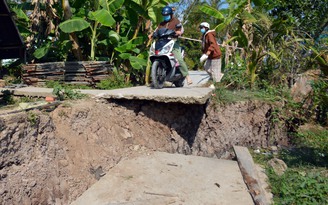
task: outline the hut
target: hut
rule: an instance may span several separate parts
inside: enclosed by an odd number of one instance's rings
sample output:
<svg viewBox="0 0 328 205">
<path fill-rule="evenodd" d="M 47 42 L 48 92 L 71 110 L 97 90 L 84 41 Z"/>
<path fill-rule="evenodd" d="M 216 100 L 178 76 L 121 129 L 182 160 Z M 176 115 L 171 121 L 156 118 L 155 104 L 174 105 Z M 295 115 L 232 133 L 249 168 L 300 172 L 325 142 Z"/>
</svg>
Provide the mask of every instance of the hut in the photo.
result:
<svg viewBox="0 0 328 205">
<path fill-rule="evenodd" d="M 26 51 L 25 46 L 17 27 L 12 17 L 12 14 L 7 4 L 6 0 L 0 0 L 0 23 L 1 21 L 0 28 L 0 61 L 1 59 L 5 59 L 20 58 L 24 63 L 26 60 Z"/>
</svg>

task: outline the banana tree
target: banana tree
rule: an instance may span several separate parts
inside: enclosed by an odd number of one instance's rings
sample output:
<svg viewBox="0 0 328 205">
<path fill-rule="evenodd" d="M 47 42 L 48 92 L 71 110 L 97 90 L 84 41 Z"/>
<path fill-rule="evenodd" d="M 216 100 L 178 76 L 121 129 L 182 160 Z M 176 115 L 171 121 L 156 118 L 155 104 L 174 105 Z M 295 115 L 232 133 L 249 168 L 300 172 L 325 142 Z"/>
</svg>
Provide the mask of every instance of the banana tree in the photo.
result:
<svg viewBox="0 0 328 205">
<path fill-rule="evenodd" d="M 135 19 L 136 21 L 134 25 L 136 25 L 136 29 L 135 29 L 133 37 L 135 38 L 138 35 L 140 28 L 150 20 L 152 20 L 155 24 L 159 22 L 161 20 L 161 16 L 159 11 L 165 6 L 170 3 L 178 2 L 178 0 L 126 0 L 126 4 L 127 6 L 132 9 L 128 12 L 132 15 L 136 17 Z"/>
<path fill-rule="evenodd" d="M 9 1 L 11 9 L 16 13 L 16 23 L 18 27 L 26 45 L 27 55 L 27 61 L 31 62 L 35 61 L 35 58 L 39 59 L 45 56 L 49 51 L 51 46 L 55 44 L 54 39 L 58 38 L 57 26 L 57 22 L 59 22 L 59 18 L 58 14 L 61 9 L 54 1 L 38 0 L 33 1 Z M 52 57 L 65 58 L 65 57 L 60 55 L 63 53 L 58 52 L 61 54 L 55 53 L 51 53 Z"/>
<path fill-rule="evenodd" d="M 204 13 L 218 20 L 219 23 L 214 27 L 215 30 L 220 33 L 224 33 L 225 39 L 226 39 L 225 46 L 226 44 L 225 53 L 225 65 L 228 65 L 229 61 L 230 53 L 229 46 L 230 46 L 228 42 L 232 42 L 232 38 L 233 39 L 237 38 L 233 36 L 232 37 L 232 33 L 241 26 L 237 23 L 238 15 L 243 12 L 244 8 L 247 3 L 247 1 L 240 1 L 242 2 L 229 0 L 226 2 L 230 5 L 229 6 L 228 8 L 221 9 L 219 10 L 215 7 L 214 7 L 207 5 L 200 6 L 200 10 Z"/>
<path fill-rule="evenodd" d="M 178 0 L 126 0 L 127 5 L 129 5 L 128 8 L 128 13 L 130 17 L 131 20 L 135 19 L 135 21 L 131 21 L 132 25 L 135 25 L 135 29 L 134 33 L 133 38 L 136 38 L 138 35 L 142 26 L 145 25 L 144 33 L 145 32 L 147 31 L 152 32 L 152 26 L 151 21 L 153 21 L 154 25 L 156 25 L 161 21 L 162 17 L 160 11 L 162 8 L 170 3 L 178 2 Z M 150 62 L 148 58 L 145 77 L 145 82 L 147 86 L 149 84 L 150 68 Z M 148 47 L 150 43 L 150 41 L 146 42 L 146 47 Z M 133 16 L 136 18 L 131 18 Z"/>
<path fill-rule="evenodd" d="M 311 47 L 311 49 L 314 53 L 315 54 L 315 58 L 314 58 L 318 63 L 320 66 L 320 68 L 325 76 L 328 76 L 328 51 L 326 50 L 318 50 L 317 48 Z"/>
<path fill-rule="evenodd" d="M 80 61 L 83 59 L 82 53 L 81 49 L 79 45 L 79 41 L 77 36 L 76 33 L 69 33 L 69 37 L 72 43 L 72 51 L 75 57 Z M 71 9 L 70 5 L 68 0 L 62 0 L 62 7 L 64 15 L 64 19 L 67 20 L 71 19 L 72 15 L 73 15 Z"/>
<path fill-rule="evenodd" d="M 78 17 L 74 16 L 70 19 L 63 22 L 58 26 L 63 32 L 68 33 L 78 32 L 90 29 L 91 33 L 90 42 L 90 59 L 95 61 L 95 56 L 97 44 L 98 37 L 101 27 L 105 27 L 112 28 L 114 27 L 116 22 L 112 15 L 115 11 L 122 7 L 124 0 L 113 0 L 111 1 L 102 0 L 98 1 L 94 1 L 94 11 L 89 11 L 87 16 L 82 17 Z"/>
<path fill-rule="evenodd" d="M 130 81 L 130 76 L 132 75 L 135 79 L 135 81 L 141 83 L 142 81 L 141 77 L 139 76 L 143 76 L 143 71 L 147 64 L 147 51 L 142 51 L 137 47 L 139 46 L 143 43 L 144 39 L 142 37 L 138 37 L 133 39 L 128 40 L 126 37 L 123 37 L 115 49 L 116 50 L 118 54 L 116 64 L 121 66 L 122 67 L 128 72 L 128 76 L 127 81 Z"/>
<path fill-rule="evenodd" d="M 270 30 L 271 21 L 266 14 L 257 10 L 252 10 L 252 5 L 259 6 L 263 5 L 263 1 L 229 0 L 229 7 L 221 12 L 215 8 L 208 6 L 202 6 L 200 9 L 201 11 L 218 19 L 222 22 L 215 27 L 215 29 L 220 32 L 226 32 L 227 39 L 231 38 L 235 38 L 238 42 L 238 46 L 243 48 L 245 54 L 244 54 L 251 87 L 253 86 L 257 76 L 257 72 L 261 65 L 263 58 L 268 55 L 277 60 L 279 60 L 276 54 L 273 50 L 268 50 L 267 44 L 268 42 L 264 38 Z"/>
</svg>

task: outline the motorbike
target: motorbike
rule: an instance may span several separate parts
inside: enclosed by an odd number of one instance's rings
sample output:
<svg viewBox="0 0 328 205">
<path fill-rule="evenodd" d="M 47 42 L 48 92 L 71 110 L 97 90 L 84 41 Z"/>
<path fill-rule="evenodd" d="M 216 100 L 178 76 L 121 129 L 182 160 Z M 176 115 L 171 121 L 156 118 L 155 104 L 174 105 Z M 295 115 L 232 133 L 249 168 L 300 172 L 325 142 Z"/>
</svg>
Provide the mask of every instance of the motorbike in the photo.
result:
<svg viewBox="0 0 328 205">
<path fill-rule="evenodd" d="M 178 60 L 174 56 L 172 52 L 176 39 L 176 35 L 175 31 L 165 28 L 161 28 L 156 31 L 153 36 L 154 41 L 151 46 L 150 51 L 150 60 L 152 65 L 151 68 L 151 75 L 153 87 L 157 89 L 162 89 L 164 85 L 165 81 L 173 83 L 177 87 L 183 87 L 185 78 L 182 74 L 180 70 L 180 66 Z M 184 50 L 180 47 L 182 55 L 184 57 Z"/>
</svg>

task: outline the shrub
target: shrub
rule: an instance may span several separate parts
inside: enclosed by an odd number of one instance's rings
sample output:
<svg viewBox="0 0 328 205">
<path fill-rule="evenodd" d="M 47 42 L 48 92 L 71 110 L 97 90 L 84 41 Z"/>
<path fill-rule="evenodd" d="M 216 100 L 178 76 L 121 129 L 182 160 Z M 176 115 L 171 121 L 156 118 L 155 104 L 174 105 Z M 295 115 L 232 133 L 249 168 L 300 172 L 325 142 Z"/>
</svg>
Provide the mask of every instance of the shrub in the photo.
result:
<svg viewBox="0 0 328 205">
<path fill-rule="evenodd" d="M 15 103 L 15 101 L 13 97 L 12 92 L 8 90 L 2 90 L 1 93 L 2 93 L 2 97 L 0 99 L 0 104 L 5 105 L 10 105 Z"/>
<path fill-rule="evenodd" d="M 70 99 L 74 100 L 79 99 L 86 97 L 86 95 L 81 93 L 81 92 L 73 90 L 73 89 L 60 85 L 56 85 L 53 90 L 53 94 L 56 95 L 59 100 L 66 100 Z"/>
<path fill-rule="evenodd" d="M 107 90 L 121 88 L 127 87 L 131 87 L 132 86 L 130 82 L 126 80 L 126 75 L 125 77 L 124 73 L 118 72 L 117 71 L 112 73 L 114 74 L 96 84 L 96 87 L 100 89 L 105 89 Z"/>
<path fill-rule="evenodd" d="M 309 170 L 293 169 L 289 169 L 281 176 L 275 175 L 271 169 L 269 173 L 269 177 L 271 184 L 274 197 L 275 204 L 293 204 L 297 205 L 302 204 L 302 205 L 311 204 L 328 204 L 328 196 L 327 198 L 328 190 L 328 178 L 319 173 L 317 169 Z"/>
</svg>

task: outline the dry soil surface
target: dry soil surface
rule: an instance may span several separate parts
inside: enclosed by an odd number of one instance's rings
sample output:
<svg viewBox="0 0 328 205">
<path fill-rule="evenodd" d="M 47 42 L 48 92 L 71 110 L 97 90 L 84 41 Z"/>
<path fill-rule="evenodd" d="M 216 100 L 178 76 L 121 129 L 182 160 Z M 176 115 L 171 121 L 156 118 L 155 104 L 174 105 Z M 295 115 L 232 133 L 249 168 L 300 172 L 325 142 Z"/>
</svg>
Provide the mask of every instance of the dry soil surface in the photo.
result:
<svg viewBox="0 0 328 205">
<path fill-rule="evenodd" d="M 5 115 L 0 115 L 0 181 L 0 204 L 9 205 L 24 204 L 68 204 L 72 202 L 116 165 L 121 161 L 157 151 L 214 158 L 233 159 L 232 145 L 239 145 L 251 147 L 266 147 L 272 144 L 286 144 L 286 131 L 284 127 L 276 127 L 272 124 L 271 105 L 255 101 L 241 102 L 223 106 L 217 106 L 211 103 L 203 105 L 187 105 L 176 103 L 161 103 L 152 101 L 132 100 L 117 100 L 109 101 L 101 99 L 86 99 L 78 101 L 65 102 L 55 109 L 36 110 Z"/>
</svg>

